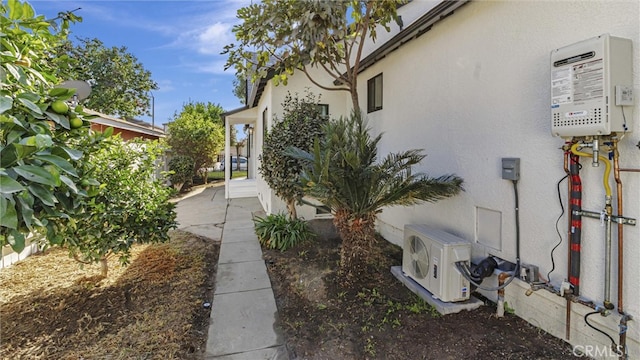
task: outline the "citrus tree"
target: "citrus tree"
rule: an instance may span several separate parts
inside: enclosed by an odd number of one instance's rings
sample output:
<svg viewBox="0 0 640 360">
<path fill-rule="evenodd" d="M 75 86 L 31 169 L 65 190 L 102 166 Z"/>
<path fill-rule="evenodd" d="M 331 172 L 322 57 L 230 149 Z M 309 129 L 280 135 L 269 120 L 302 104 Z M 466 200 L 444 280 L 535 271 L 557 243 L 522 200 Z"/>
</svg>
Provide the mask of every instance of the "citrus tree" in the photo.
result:
<svg viewBox="0 0 640 360">
<path fill-rule="evenodd" d="M 366 273 L 366 267 L 375 253 L 375 225 L 376 217 L 384 207 L 412 205 L 422 201 L 434 202 L 455 195 L 461 191 L 463 180 L 455 175 L 446 175 L 434 178 L 421 173 L 414 173 L 411 168 L 420 163 L 425 157 L 420 150 L 409 150 L 397 153 L 392 153 L 379 160 L 377 152 L 377 146 L 383 135 L 372 137 L 366 122 L 359 112 L 354 111 L 350 117 L 333 120 L 324 127 L 325 136 L 316 140 L 311 151 L 292 148 L 290 154 L 301 161 L 304 167 L 301 178 L 306 194 L 317 199 L 330 208 L 334 216 L 334 223 L 343 242 L 341 249 L 341 269 L 348 278 L 353 275 Z"/>
<path fill-rule="evenodd" d="M 326 120 L 322 117 L 318 102 L 313 94 L 307 91 L 306 96 L 301 100 L 297 95 L 293 97 L 288 92 L 283 103 L 283 118 L 275 122 L 265 139 L 260 157 L 261 163 L 259 170 L 263 178 L 276 195 L 285 201 L 290 219 L 297 219 L 296 205 L 302 198 L 304 194 L 299 179 L 302 166 L 299 160 L 287 154 L 287 148 L 294 147 L 310 151 L 315 138 L 322 135 L 322 127 Z"/>
<path fill-rule="evenodd" d="M 136 243 L 154 243 L 165 242 L 169 240 L 168 232 L 177 226 L 174 204 L 168 201 L 173 190 L 163 184 L 164 179 L 156 176 L 158 165 L 157 161 L 164 153 L 165 149 L 156 141 L 137 139 L 126 142 L 117 135 L 103 141 L 89 156 L 84 165 L 86 173 L 91 173 L 97 182 L 84 184 L 86 191 L 91 195 L 82 202 L 84 212 L 68 220 L 67 226 L 60 230 L 64 240 L 62 245 L 66 246 L 75 259 L 84 263 L 100 262 L 102 266 L 102 276 L 108 276 L 107 259 L 111 256 L 118 256 L 120 264 L 128 264 L 131 246 Z"/>
<path fill-rule="evenodd" d="M 55 87 L 64 80 L 59 70 L 68 59 L 53 56 L 53 48 L 67 38 L 69 23 L 82 20 L 69 12 L 60 14 L 56 19 L 48 20 L 41 16 L 35 16 L 35 11 L 28 3 L 17 0 L 9 0 L 0 4 L 1 45 L 0 58 L 0 184 L 0 245 L 10 244 L 15 251 L 21 251 L 25 246 L 25 236 L 30 233 L 40 233 L 50 244 L 59 244 L 63 241 L 58 229 L 65 227 L 66 222 L 77 213 L 82 212 L 81 201 L 89 194 L 80 185 L 96 181 L 82 170 L 82 163 L 87 158 L 82 144 L 89 145 L 101 142 L 101 135 L 89 136 L 85 115 L 80 108 L 70 108 L 68 101 L 76 91 Z"/>
</svg>

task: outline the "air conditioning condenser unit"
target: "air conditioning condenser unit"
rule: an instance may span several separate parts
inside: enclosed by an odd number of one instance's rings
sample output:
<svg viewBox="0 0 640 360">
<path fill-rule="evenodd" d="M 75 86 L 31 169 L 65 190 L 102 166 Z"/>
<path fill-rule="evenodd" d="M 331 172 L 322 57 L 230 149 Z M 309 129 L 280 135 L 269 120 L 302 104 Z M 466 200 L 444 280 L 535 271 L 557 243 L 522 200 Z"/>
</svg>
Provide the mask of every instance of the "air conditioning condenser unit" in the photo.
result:
<svg viewBox="0 0 640 360">
<path fill-rule="evenodd" d="M 436 298 L 444 302 L 452 302 L 469 300 L 470 294 L 470 288 L 469 283 L 456 268 L 455 263 L 461 261 L 470 261 L 471 249 L 471 243 L 452 234 L 423 225 L 405 225 L 404 232 L 403 256 L 402 269 L 405 274 L 427 290 Z"/>
</svg>

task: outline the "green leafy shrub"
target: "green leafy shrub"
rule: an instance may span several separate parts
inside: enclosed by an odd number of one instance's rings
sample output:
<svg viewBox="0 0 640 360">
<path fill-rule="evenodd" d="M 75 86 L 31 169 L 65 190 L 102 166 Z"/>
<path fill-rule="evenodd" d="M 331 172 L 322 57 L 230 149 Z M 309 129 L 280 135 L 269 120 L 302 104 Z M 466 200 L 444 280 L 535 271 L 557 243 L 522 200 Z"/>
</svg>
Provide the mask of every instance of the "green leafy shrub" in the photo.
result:
<svg viewBox="0 0 640 360">
<path fill-rule="evenodd" d="M 283 119 L 275 122 L 265 138 L 260 158 L 261 164 L 259 171 L 265 181 L 278 197 L 285 201 L 290 218 L 297 218 L 296 205 L 303 197 L 303 186 L 299 180 L 302 167 L 300 161 L 287 154 L 286 150 L 290 147 L 295 147 L 307 151 L 311 150 L 315 138 L 322 136 L 322 126 L 328 121 L 322 115 L 316 97 L 307 90 L 304 98 L 299 98 L 297 94 L 293 97 L 288 92 L 283 103 Z"/>
<path fill-rule="evenodd" d="M 287 250 L 306 240 L 312 239 L 316 236 L 309 227 L 306 221 L 299 219 L 290 219 L 284 214 L 272 214 L 265 217 L 256 217 L 254 220 L 255 226 L 255 230 L 261 244 L 266 247 L 272 249 L 277 249 L 281 251 Z"/>
<path fill-rule="evenodd" d="M 179 155 L 172 158 L 168 165 L 170 173 L 169 179 L 171 183 L 175 190 L 180 191 L 184 185 L 188 186 L 192 179 L 193 174 L 195 165 L 194 159 L 189 156 Z"/>
</svg>

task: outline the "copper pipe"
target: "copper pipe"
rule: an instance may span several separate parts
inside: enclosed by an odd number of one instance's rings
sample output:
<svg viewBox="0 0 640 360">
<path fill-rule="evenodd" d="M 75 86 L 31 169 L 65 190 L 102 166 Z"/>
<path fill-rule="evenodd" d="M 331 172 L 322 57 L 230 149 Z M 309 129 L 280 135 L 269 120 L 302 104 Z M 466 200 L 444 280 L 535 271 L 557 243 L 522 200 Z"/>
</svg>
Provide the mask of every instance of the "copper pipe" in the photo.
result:
<svg viewBox="0 0 640 360">
<path fill-rule="evenodd" d="M 498 276 L 498 285 L 500 288 L 498 291 L 498 303 L 496 316 L 499 317 L 503 317 L 504 315 L 504 301 L 505 287 L 503 287 L 504 284 L 506 279 L 510 277 L 509 273 L 505 272 L 501 272 Z"/>
<path fill-rule="evenodd" d="M 640 169 L 624 168 L 620 168 L 619 171 L 634 172 L 640 172 Z"/>
<path fill-rule="evenodd" d="M 618 248 L 618 285 L 617 289 L 618 291 L 618 312 L 622 314 L 624 313 L 623 302 L 623 279 L 624 257 L 623 234 L 623 224 L 619 222 L 617 226 Z M 613 140 L 613 159 L 614 177 L 616 182 L 617 198 L 617 216 L 622 217 L 623 211 L 622 182 L 620 178 L 619 159 L 618 140 L 617 138 Z"/>
<path fill-rule="evenodd" d="M 623 231 L 623 224 L 618 222 L 617 236 L 618 235 L 618 300 L 618 311 L 622 316 L 620 323 L 620 329 L 618 351 L 623 350 L 619 357 L 622 359 L 626 358 L 626 328 L 627 316 L 624 312 L 623 301 L 624 296 L 623 287 L 624 254 Z M 620 176 L 618 142 L 617 137 L 613 141 L 613 159 L 614 177 L 616 182 L 617 196 L 617 211 L 619 218 L 623 216 L 622 182 Z"/>
</svg>

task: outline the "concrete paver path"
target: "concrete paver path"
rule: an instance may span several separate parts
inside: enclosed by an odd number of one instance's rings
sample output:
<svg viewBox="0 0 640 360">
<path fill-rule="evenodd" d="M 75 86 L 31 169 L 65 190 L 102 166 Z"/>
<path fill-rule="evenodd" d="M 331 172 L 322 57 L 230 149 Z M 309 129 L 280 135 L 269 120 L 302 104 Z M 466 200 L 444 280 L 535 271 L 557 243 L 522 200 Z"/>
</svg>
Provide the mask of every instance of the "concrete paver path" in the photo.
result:
<svg viewBox="0 0 640 360">
<path fill-rule="evenodd" d="M 212 303 L 211 321 L 208 333 L 205 360 L 253 360 L 266 359 L 289 360 L 284 340 L 276 326 L 277 310 L 273 292 L 258 240 L 253 229 L 253 213 L 263 211 L 257 198 L 224 199 L 224 186 L 215 186 L 196 190 L 180 200 L 177 205 L 179 229 L 187 231 L 216 240 L 221 240 L 221 244 L 216 277 L 216 287 Z"/>
</svg>

